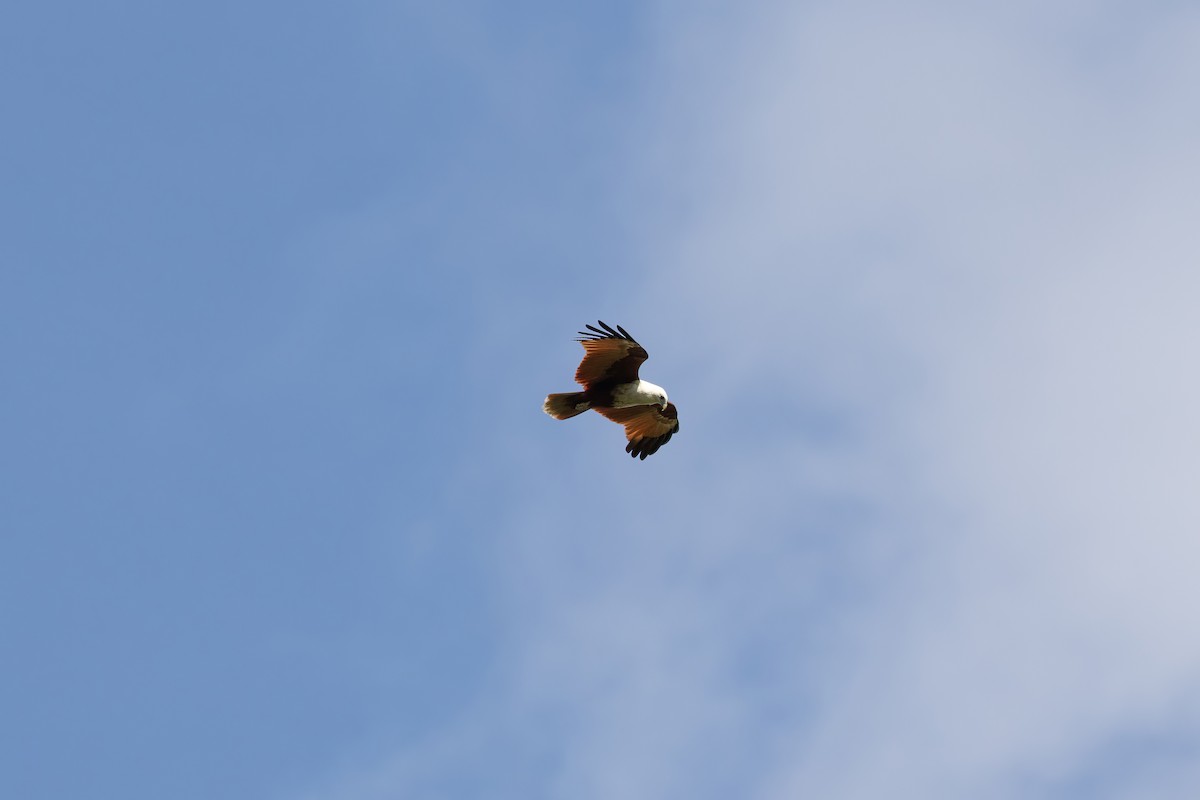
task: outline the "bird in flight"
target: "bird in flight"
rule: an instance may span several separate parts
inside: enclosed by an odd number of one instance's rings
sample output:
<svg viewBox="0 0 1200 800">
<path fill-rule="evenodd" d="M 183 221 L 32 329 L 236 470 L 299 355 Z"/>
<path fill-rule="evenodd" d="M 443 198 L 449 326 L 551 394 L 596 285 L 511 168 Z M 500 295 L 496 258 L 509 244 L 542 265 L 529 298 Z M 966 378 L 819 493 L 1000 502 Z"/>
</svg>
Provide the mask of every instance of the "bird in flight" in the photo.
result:
<svg viewBox="0 0 1200 800">
<path fill-rule="evenodd" d="M 558 420 L 571 418 L 591 409 L 624 426 L 628 443 L 625 450 L 632 456 L 643 460 L 668 442 L 679 429 L 676 406 L 668 401 L 666 391 L 661 387 L 640 379 L 637 372 L 648 357 L 647 351 L 626 331 L 618 325 L 614 328 L 599 320 L 600 329 L 587 324 L 588 331 L 580 331 L 579 341 L 585 349 L 585 355 L 575 374 L 575 381 L 584 387 L 583 391 L 547 395 L 543 407 L 544 412 Z"/>
</svg>

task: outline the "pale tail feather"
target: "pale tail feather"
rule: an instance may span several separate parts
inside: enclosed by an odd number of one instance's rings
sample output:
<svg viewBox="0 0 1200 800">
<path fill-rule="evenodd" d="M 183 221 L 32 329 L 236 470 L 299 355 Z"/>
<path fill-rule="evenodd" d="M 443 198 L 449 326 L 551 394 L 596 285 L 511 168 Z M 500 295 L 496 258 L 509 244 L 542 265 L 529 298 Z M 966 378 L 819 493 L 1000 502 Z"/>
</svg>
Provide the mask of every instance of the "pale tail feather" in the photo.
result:
<svg viewBox="0 0 1200 800">
<path fill-rule="evenodd" d="M 590 402 L 586 401 L 584 392 L 548 394 L 543 406 L 544 412 L 557 419 L 562 420 L 570 418 L 582 413 L 590 408 Z"/>
</svg>

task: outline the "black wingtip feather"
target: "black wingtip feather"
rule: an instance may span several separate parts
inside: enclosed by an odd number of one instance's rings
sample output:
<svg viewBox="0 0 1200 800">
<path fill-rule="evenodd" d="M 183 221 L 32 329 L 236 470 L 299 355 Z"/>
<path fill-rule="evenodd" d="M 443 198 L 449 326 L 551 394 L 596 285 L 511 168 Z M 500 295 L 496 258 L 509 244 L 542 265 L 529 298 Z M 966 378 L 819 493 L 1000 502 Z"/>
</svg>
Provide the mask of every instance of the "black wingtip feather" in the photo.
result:
<svg viewBox="0 0 1200 800">
<path fill-rule="evenodd" d="M 601 320 L 597 320 L 601 328 L 598 328 L 590 324 L 584 324 L 588 331 L 578 331 L 577 333 L 584 338 L 579 341 L 602 339 L 622 339 L 633 343 L 638 344 L 634 337 L 619 325 L 614 328 Z"/>
<path fill-rule="evenodd" d="M 662 447 L 670 441 L 674 434 L 678 432 L 678 426 L 676 428 L 659 437 L 651 438 L 642 438 L 632 441 L 627 444 L 626 451 L 633 457 L 643 460 L 648 456 L 656 453 Z"/>
</svg>

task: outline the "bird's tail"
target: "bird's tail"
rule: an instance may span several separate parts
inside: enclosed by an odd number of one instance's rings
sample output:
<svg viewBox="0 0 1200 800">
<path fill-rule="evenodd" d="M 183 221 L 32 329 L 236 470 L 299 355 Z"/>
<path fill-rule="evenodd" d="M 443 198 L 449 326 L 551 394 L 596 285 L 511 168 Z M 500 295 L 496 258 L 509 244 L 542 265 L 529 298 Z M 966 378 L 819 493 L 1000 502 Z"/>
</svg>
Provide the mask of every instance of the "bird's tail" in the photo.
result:
<svg viewBox="0 0 1200 800">
<path fill-rule="evenodd" d="M 587 400 L 584 392 L 548 394 L 543 406 L 544 412 L 556 419 L 563 420 L 573 417 L 586 411 L 591 407 L 590 401 Z"/>
</svg>

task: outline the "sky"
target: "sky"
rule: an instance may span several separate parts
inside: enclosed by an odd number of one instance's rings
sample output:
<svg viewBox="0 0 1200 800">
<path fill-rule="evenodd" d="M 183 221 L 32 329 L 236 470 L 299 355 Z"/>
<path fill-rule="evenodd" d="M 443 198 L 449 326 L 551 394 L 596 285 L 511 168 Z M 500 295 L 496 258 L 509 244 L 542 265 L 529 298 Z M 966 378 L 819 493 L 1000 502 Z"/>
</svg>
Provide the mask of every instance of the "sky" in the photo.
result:
<svg viewBox="0 0 1200 800">
<path fill-rule="evenodd" d="M 1200 296 L 1200 11 L 1186 2 L 619 2 L 588 6 L 544 2 L 155 3 L 52 1 L 5 10 L 0 28 L 0 264 L 3 442 L 0 459 L 0 792 L 4 797 L 305 800 L 608 798 L 1167 800 L 1200 797 L 1200 449 L 1197 300 Z M 559 423 L 540 412 L 545 393 L 570 390 L 581 326 L 598 319 L 627 328 L 651 353 L 642 376 L 668 388 L 682 431 L 646 462 L 629 459 L 619 428 L 594 414 Z"/>
</svg>

